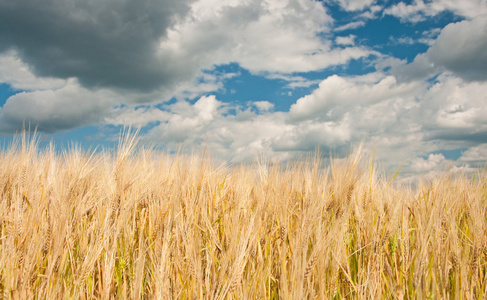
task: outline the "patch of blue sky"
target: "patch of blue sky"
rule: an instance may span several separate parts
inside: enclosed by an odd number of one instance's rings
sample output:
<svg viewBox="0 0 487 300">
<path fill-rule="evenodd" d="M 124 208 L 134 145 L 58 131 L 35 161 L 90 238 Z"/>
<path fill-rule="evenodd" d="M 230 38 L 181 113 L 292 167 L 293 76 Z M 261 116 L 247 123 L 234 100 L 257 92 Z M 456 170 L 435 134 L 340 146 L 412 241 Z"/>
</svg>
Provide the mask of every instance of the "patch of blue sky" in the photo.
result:
<svg viewBox="0 0 487 300">
<path fill-rule="evenodd" d="M 268 101 L 274 104 L 274 111 L 288 111 L 290 106 L 298 99 L 310 92 L 309 87 L 303 88 L 289 88 L 289 81 L 282 79 L 265 76 L 269 74 L 253 74 L 236 63 L 231 64 L 216 66 L 214 72 L 222 73 L 232 73 L 239 74 L 226 80 L 224 89 L 215 92 L 207 93 L 214 95 L 220 101 L 243 107 L 244 108 L 248 106 L 249 101 Z"/>
<path fill-rule="evenodd" d="M 167 107 L 176 103 L 179 100 L 175 97 L 173 97 L 166 101 L 153 105 L 153 107 L 162 110 L 167 110 Z M 195 99 L 193 102 L 196 101 Z M 199 100 L 199 97 L 198 98 Z"/>
<path fill-rule="evenodd" d="M 364 75 L 375 71 L 376 70 L 374 65 L 372 61 L 368 58 L 361 58 L 363 59 L 356 60 L 352 60 L 348 63 L 344 65 L 337 66 L 334 70 L 334 74 L 345 77 L 347 76 L 351 76 Z"/>
<path fill-rule="evenodd" d="M 413 22 L 405 22 L 394 16 L 381 14 L 376 19 L 363 20 L 357 19 L 356 14 L 333 9 L 331 14 L 335 19 L 335 26 L 339 27 L 355 21 L 364 21 L 363 25 L 356 28 L 352 28 L 337 32 L 334 32 L 335 36 L 347 36 L 351 34 L 356 36 L 355 41 L 357 45 L 368 47 L 383 54 L 392 56 L 401 59 L 407 59 L 409 63 L 415 58 L 417 54 L 425 52 L 429 46 L 426 42 L 430 38 L 436 38 L 435 32 L 449 24 L 449 23 L 461 21 L 462 17 L 457 16 L 451 12 L 445 11 L 433 17 L 426 18 L 425 21 Z"/>
<path fill-rule="evenodd" d="M 412 47 L 399 43 L 400 38 L 408 37 L 414 40 L 416 34 L 417 30 L 415 25 L 410 23 L 403 23 L 395 17 L 387 15 L 378 19 L 370 20 L 362 27 L 358 28 L 353 32 L 360 38 L 357 38 L 357 43 L 375 50 L 381 53 L 402 59 L 408 59 L 409 62 L 417 55 L 418 51 L 417 47 Z M 426 45 L 421 45 L 418 47 L 423 47 L 422 52 L 426 51 L 427 47 Z"/>
<path fill-rule="evenodd" d="M 79 147 L 81 150 L 88 151 L 107 149 L 113 148 L 117 145 L 117 141 L 113 138 L 115 131 L 103 127 L 95 126 L 85 126 L 65 131 L 63 131 L 52 134 L 40 134 L 40 145 L 48 145 L 52 140 L 55 144 L 55 147 L 59 150 L 67 150 L 74 146 Z"/>
<path fill-rule="evenodd" d="M 306 79 L 311 82 L 316 82 L 312 84 L 307 88 L 301 91 L 303 94 L 299 96 L 304 96 L 310 93 L 317 88 L 320 82 L 325 79 L 332 75 L 336 75 L 344 77 L 357 76 L 363 75 L 376 71 L 373 58 L 365 57 L 367 58 L 355 59 L 350 60 L 348 63 L 342 65 L 334 66 L 327 68 L 323 70 L 310 72 L 300 73 L 295 73 L 291 76 L 297 76 L 302 77 Z"/>
<path fill-rule="evenodd" d="M 6 102 L 8 98 L 20 92 L 19 90 L 16 90 L 12 88 L 9 84 L 4 83 L 0 83 L 0 107 L 4 105 Z"/>
<path fill-rule="evenodd" d="M 332 1 L 322 0 L 323 5 L 327 8 L 327 12 L 333 17 L 334 21 L 334 25 L 337 27 L 344 25 L 350 22 L 355 21 L 360 14 L 362 12 L 348 12 L 343 9 L 342 8 L 338 3 L 339 2 Z"/>
<path fill-rule="evenodd" d="M 444 149 L 436 151 L 431 152 L 426 155 L 420 156 L 424 159 L 427 159 L 430 154 L 442 154 L 445 158 L 446 159 L 455 161 L 459 159 L 462 156 L 463 152 L 467 150 L 469 148 L 461 148 L 457 149 L 453 149 L 447 150 Z"/>
</svg>

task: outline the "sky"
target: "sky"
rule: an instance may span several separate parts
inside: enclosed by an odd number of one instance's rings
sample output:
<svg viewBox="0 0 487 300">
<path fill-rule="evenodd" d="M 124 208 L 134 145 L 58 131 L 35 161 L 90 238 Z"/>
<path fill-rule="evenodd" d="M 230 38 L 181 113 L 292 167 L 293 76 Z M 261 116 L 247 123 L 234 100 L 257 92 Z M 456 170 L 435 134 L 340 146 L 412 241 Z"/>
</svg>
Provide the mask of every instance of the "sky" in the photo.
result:
<svg viewBox="0 0 487 300">
<path fill-rule="evenodd" d="M 213 158 L 230 164 L 254 161 L 257 157 L 272 161 L 285 161 L 306 155 L 318 148 L 324 156 L 334 155 L 342 157 L 362 142 L 366 149 L 374 149 L 377 161 L 386 169 L 402 168 L 401 177 L 428 176 L 449 169 L 469 172 L 486 165 L 487 155 L 487 0 L 322 0 L 15 0 L 0 0 L 0 135 L 5 142 L 24 127 L 37 128 L 42 142 L 52 142 L 61 148 L 74 142 L 86 148 L 115 146 L 121 129 L 128 126 L 140 128 L 140 141 L 171 152 L 180 148 L 196 152 L 206 148 Z"/>
</svg>

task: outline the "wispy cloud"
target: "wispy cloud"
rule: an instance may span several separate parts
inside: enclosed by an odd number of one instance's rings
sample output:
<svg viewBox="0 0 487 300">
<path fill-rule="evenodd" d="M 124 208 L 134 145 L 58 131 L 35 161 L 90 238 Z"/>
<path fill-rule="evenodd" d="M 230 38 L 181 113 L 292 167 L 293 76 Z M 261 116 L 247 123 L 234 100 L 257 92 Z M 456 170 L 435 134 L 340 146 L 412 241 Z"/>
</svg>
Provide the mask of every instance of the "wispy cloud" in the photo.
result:
<svg viewBox="0 0 487 300">
<path fill-rule="evenodd" d="M 396 16 L 405 22 L 417 22 L 425 20 L 428 17 L 437 15 L 444 11 L 450 11 L 460 16 L 467 18 L 473 18 L 487 14 L 487 3 L 482 0 L 465 0 L 461 1 L 439 0 L 428 1 L 416 0 L 411 4 L 405 4 L 404 2 L 400 2 L 384 10 L 384 14 Z"/>
</svg>

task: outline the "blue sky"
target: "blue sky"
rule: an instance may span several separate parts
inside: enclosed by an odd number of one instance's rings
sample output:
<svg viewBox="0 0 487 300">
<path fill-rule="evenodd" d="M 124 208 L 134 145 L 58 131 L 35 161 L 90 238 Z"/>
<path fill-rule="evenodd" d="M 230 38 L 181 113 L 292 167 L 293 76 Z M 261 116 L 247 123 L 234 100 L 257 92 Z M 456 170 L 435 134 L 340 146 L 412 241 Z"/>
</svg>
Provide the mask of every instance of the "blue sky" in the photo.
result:
<svg viewBox="0 0 487 300">
<path fill-rule="evenodd" d="M 106 0 L 94 1 L 74 0 L 18 1 L 0 0 L 0 134 L 6 142 L 26 124 L 37 127 L 43 141 L 53 141 L 62 147 L 74 141 L 84 147 L 113 146 L 123 126 L 141 127 L 141 140 L 169 150 L 182 146 L 189 151 L 202 149 L 206 144 L 215 159 L 231 162 L 249 162 L 258 156 L 274 160 L 286 160 L 302 156 L 318 147 L 325 153 L 344 155 L 361 142 L 369 149 L 376 149 L 376 157 L 386 169 L 403 165 L 402 178 L 436 174 L 446 169 L 473 171 L 487 161 L 487 2 L 483 0 L 413 0 L 409 1 L 367 0 L 145 0 Z"/>
</svg>

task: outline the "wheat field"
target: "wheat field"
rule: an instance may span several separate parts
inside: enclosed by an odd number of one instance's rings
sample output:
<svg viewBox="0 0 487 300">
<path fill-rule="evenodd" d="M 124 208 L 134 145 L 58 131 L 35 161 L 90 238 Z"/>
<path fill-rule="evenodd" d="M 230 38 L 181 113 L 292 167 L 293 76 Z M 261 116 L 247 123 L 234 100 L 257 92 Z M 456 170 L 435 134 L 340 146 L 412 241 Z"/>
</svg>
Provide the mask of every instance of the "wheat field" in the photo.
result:
<svg viewBox="0 0 487 300">
<path fill-rule="evenodd" d="M 36 139 L 19 138 L 0 153 L 0 297 L 6 299 L 341 299 L 487 299 L 487 176 L 444 175 L 429 182 L 422 182 L 416 188 L 395 186 L 392 179 L 378 176 L 373 164 L 359 151 L 345 159 L 332 159 L 324 166 L 318 155 L 285 165 L 256 163 L 231 167 L 218 166 L 205 155 L 169 155 L 138 147 L 134 135 L 124 134 L 116 152 L 87 153 L 76 148 L 60 153 L 51 148 L 41 150 Z"/>
</svg>

